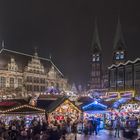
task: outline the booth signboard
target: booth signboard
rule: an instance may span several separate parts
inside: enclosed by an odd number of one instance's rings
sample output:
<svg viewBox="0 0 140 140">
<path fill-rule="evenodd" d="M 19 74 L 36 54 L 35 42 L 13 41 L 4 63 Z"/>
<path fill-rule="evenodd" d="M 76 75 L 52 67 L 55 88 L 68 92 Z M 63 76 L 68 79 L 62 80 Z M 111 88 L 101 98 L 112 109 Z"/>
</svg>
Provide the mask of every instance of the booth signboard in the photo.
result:
<svg viewBox="0 0 140 140">
<path fill-rule="evenodd" d="M 109 98 L 108 99 L 123 98 L 130 98 L 135 97 L 135 92 L 133 91 L 123 91 L 117 92 L 113 91 L 115 92 L 109 92 L 105 95 Z"/>
<path fill-rule="evenodd" d="M 130 98 L 134 97 L 134 91 L 122 91 L 124 92 L 120 92 L 120 98 Z"/>
<path fill-rule="evenodd" d="M 108 98 L 117 98 L 118 96 L 118 92 L 108 92 Z"/>
</svg>

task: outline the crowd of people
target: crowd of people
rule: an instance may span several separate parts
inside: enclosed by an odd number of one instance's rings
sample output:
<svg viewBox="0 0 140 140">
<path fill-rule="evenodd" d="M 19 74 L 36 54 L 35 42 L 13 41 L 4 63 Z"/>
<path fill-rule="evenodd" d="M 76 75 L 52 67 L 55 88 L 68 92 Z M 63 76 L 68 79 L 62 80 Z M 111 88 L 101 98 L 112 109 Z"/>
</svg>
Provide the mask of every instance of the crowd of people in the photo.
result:
<svg viewBox="0 0 140 140">
<path fill-rule="evenodd" d="M 38 121 L 35 117 L 27 127 L 26 122 L 26 120 L 25 119 L 17 120 L 11 120 L 8 125 L 8 127 L 5 123 L 5 122 L 0 121 L 0 140 L 61 140 L 59 139 L 64 140 L 67 138 L 65 137 L 67 133 L 72 133 L 76 134 L 77 130 L 77 122 L 69 123 L 71 122 L 62 121 L 59 123 L 56 121 L 52 122 L 49 124 L 45 121 Z"/>
<path fill-rule="evenodd" d="M 33 119 L 28 126 L 27 126 L 25 117 L 19 120 L 11 120 L 8 125 L 8 127 L 1 119 L 0 124 L 0 140 L 66 140 L 66 135 L 72 133 L 75 135 L 75 140 L 76 140 L 76 133 L 81 133 L 87 135 L 98 135 L 100 130 L 100 118 L 96 118 L 92 117 L 92 118 L 85 119 L 84 121 L 79 121 L 77 120 L 73 122 L 71 119 L 60 121 L 55 120 L 48 124 L 45 120 L 41 120 L 41 121 L 36 118 Z M 132 116 L 125 119 L 122 117 L 116 116 L 114 120 L 111 120 L 110 128 L 110 132 L 115 136 L 113 137 L 120 137 L 120 132 L 123 132 L 123 136 L 127 138 L 128 137 L 130 138 L 134 136 L 137 136 L 137 131 L 139 123 L 137 117 L 133 115 Z"/>
<path fill-rule="evenodd" d="M 121 116 L 116 116 L 115 119 L 111 119 L 110 124 L 108 128 L 109 128 L 110 132 L 114 132 L 114 136 L 119 138 L 120 136 L 120 132 L 123 132 L 123 136 L 126 138 L 130 138 L 134 136 L 137 136 L 138 134 L 137 130 L 140 122 L 139 122 L 138 118 L 134 115 L 130 115 L 132 116 L 125 116 L 127 117 Z"/>
<path fill-rule="evenodd" d="M 84 127 L 83 125 L 84 130 L 84 134 L 87 135 L 89 135 L 87 134 L 91 135 L 95 133 L 95 135 L 97 135 L 100 129 L 100 118 L 96 118 L 92 117 L 93 118 L 87 119 L 84 121 Z"/>
</svg>

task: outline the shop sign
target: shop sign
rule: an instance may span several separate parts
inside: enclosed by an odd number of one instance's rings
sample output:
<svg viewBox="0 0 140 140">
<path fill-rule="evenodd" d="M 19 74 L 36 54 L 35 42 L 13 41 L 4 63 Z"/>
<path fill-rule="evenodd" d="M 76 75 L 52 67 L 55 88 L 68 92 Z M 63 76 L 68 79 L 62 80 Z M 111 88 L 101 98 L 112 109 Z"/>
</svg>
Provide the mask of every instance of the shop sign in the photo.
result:
<svg viewBox="0 0 140 140">
<path fill-rule="evenodd" d="M 125 92 L 120 92 L 120 97 L 123 98 L 129 98 L 133 97 L 133 93 L 134 95 L 133 91 L 123 91 Z"/>
</svg>

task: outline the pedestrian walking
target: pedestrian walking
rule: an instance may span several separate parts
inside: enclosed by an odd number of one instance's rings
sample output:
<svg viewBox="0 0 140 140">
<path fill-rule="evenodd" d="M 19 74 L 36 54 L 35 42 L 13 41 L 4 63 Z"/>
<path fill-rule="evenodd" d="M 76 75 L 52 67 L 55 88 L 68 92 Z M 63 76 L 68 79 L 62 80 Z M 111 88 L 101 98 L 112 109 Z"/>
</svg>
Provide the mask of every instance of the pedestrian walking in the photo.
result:
<svg viewBox="0 0 140 140">
<path fill-rule="evenodd" d="M 117 135 L 119 139 L 120 135 L 121 122 L 119 117 L 116 117 L 113 124 L 113 128 L 115 129 L 115 138 Z"/>
<path fill-rule="evenodd" d="M 96 119 L 94 117 L 92 122 L 93 124 L 92 123 L 93 129 L 93 135 L 95 133 L 97 136 L 97 126 L 98 124 Z"/>
<path fill-rule="evenodd" d="M 74 122 L 72 127 L 72 131 L 74 135 L 74 140 L 77 140 L 77 124 L 78 123 Z"/>
</svg>

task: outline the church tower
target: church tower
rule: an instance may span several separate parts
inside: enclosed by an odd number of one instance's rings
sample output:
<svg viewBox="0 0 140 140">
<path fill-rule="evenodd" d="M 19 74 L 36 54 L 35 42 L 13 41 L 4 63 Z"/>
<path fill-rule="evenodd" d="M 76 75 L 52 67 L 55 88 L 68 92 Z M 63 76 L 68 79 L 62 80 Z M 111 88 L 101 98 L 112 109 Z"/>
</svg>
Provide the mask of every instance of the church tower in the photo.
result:
<svg viewBox="0 0 140 140">
<path fill-rule="evenodd" d="M 101 52 L 102 52 L 101 46 L 99 38 L 97 23 L 97 20 L 95 20 L 94 29 L 92 44 L 92 67 L 91 76 L 90 89 L 96 90 L 97 88 L 97 90 L 101 88 L 102 88 L 102 56 Z"/>
<path fill-rule="evenodd" d="M 113 63 L 115 64 L 124 63 L 126 60 L 126 47 L 122 32 L 120 21 L 119 17 L 118 16 L 118 20 L 117 27 L 115 37 L 113 49 Z"/>
</svg>

